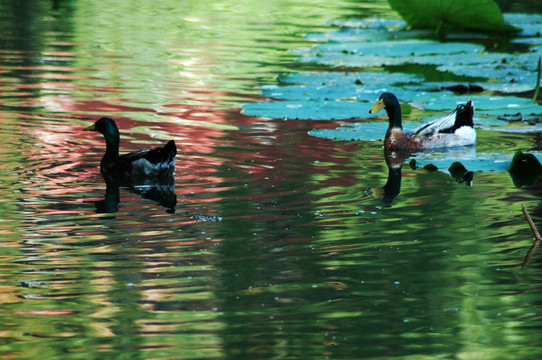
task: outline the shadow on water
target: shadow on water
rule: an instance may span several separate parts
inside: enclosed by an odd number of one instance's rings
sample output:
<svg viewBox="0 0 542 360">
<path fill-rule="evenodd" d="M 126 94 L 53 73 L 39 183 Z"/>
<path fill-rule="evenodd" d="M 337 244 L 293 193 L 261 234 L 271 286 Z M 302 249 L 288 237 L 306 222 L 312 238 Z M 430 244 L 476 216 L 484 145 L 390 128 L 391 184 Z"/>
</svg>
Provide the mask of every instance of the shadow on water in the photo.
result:
<svg viewBox="0 0 542 360">
<path fill-rule="evenodd" d="M 106 192 L 103 200 L 95 201 L 96 213 L 114 213 L 119 210 L 120 196 L 120 188 L 123 187 L 129 189 L 129 191 L 146 199 L 156 202 L 157 204 L 166 208 L 166 212 L 171 214 L 175 213 L 175 209 L 177 202 L 177 197 L 175 193 L 175 180 L 173 175 L 141 179 L 137 181 L 130 181 L 128 180 L 120 181 L 102 172 L 102 175 L 106 184 Z"/>
<path fill-rule="evenodd" d="M 413 155 L 411 150 L 396 150 L 392 151 L 385 149 L 384 154 L 386 165 L 388 169 L 388 176 L 385 185 L 381 188 L 373 188 L 372 191 L 375 198 L 380 200 L 385 205 L 391 205 L 396 197 L 399 195 L 401 189 L 402 169 L 407 159 Z M 472 186 L 474 175 L 473 171 L 468 170 L 459 162 L 454 162 L 448 170 L 449 175 L 459 183 L 465 183 L 468 187 Z M 426 170 L 431 171 L 436 171 L 437 169 L 430 165 L 425 167 Z M 414 159 L 410 161 L 410 165 L 415 171 L 415 161 Z"/>
</svg>

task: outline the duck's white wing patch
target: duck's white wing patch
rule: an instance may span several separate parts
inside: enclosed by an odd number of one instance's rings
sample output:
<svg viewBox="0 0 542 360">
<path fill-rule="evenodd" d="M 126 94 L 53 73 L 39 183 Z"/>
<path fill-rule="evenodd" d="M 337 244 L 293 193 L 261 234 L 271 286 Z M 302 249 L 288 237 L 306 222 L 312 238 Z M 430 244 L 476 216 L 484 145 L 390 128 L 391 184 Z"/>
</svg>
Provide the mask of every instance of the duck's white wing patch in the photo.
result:
<svg viewBox="0 0 542 360">
<path fill-rule="evenodd" d="M 433 121 L 423 125 L 411 131 L 406 134 L 407 137 L 414 137 L 427 138 L 453 127 L 455 123 L 456 117 L 456 111 L 454 111 L 442 118 L 437 119 Z"/>
<path fill-rule="evenodd" d="M 476 141 L 476 134 L 475 130 L 471 127 L 467 126 L 463 126 L 458 129 L 453 133 L 439 133 L 434 135 L 429 139 L 424 142 L 424 148 L 429 149 L 448 148 L 466 146 L 474 145 Z"/>
</svg>

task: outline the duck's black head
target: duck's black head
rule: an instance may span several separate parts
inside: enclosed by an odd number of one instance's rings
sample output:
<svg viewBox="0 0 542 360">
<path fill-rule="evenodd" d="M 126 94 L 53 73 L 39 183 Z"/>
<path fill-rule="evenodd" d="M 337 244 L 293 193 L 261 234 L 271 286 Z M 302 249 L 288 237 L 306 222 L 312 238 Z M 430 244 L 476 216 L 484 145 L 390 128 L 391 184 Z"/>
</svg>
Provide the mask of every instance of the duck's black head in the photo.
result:
<svg viewBox="0 0 542 360">
<path fill-rule="evenodd" d="M 118 156 L 119 148 L 120 137 L 117 125 L 113 119 L 109 117 L 103 117 L 98 120 L 92 125 L 83 130 L 90 131 L 96 131 L 102 134 L 106 141 L 106 157 L 114 157 Z"/>
<path fill-rule="evenodd" d="M 398 100 L 394 94 L 389 92 L 382 93 L 377 102 L 369 111 L 370 114 L 375 113 L 381 110 L 381 109 L 385 109 L 389 117 L 390 127 L 397 127 L 401 128 L 401 113 L 400 104 Z"/>
<path fill-rule="evenodd" d="M 109 137 L 117 135 L 119 134 L 118 128 L 115 122 L 112 118 L 108 117 L 103 117 L 98 120 L 92 125 L 83 130 L 90 131 L 96 131 L 104 135 L 106 139 Z"/>
</svg>

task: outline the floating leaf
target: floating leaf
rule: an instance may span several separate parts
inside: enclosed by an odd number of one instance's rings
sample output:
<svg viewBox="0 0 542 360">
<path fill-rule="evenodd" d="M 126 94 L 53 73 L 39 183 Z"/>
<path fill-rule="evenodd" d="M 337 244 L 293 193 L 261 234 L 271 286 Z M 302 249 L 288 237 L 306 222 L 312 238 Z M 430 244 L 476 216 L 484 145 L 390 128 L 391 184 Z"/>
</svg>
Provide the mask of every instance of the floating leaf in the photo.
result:
<svg viewBox="0 0 542 360">
<path fill-rule="evenodd" d="M 365 86 L 379 86 L 392 84 L 418 82 L 423 80 L 423 76 L 416 74 L 392 73 L 379 71 L 365 72 L 323 72 L 284 73 L 278 76 L 278 81 L 280 85 L 290 84 L 338 87 L 347 86 L 361 82 Z"/>
<path fill-rule="evenodd" d="M 389 123 L 387 122 L 363 122 L 359 123 L 345 124 L 335 129 L 314 129 L 309 132 L 310 135 L 322 138 L 340 140 L 347 140 L 380 141 L 384 139 Z M 411 130 L 421 125 L 413 122 L 403 122 L 403 129 L 406 131 Z"/>
<path fill-rule="evenodd" d="M 347 53 L 368 56 L 403 57 L 412 56 L 422 56 L 442 54 L 468 54 L 483 51 L 484 47 L 479 45 L 463 42 L 441 42 L 429 40 L 413 39 L 406 39 L 400 41 L 394 40 L 375 43 L 366 41 L 362 42 L 330 42 L 316 45 L 313 49 L 318 52 Z"/>
<path fill-rule="evenodd" d="M 532 108 L 532 111 L 542 112 L 542 106 L 532 106 L 534 105 L 531 99 L 512 96 L 499 96 L 477 95 L 472 95 L 471 98 L 474 104 L 477 113 L 483 113 L 487 110 L 492 110 L 503 109 L 509 113 L 512 112 L 516 113 L 525 108 Z M 450 110 L 455 108 L 458 104 L 465 103 L 466 99 L 465 95 L 455 96 L 435 96 L 427 100 L 425 108 L 428 110 Z"/>
<path fill-rule="evenodd" d="M 367 103 L 339 101 L 322 101 L 301 100 L 297 101 L 274 101 L 258 103 L 251 103 L 243 105 L 243 111 L 244 115 L 263 117 L 290 119 L 312 119 L 316 120 L 329 119 L 347 119 L 365 116 L 371 106 Z"/>
<path fill-rule="evenodd" d="M 515 185 L 519 187 L 524 186 L 528 186 L 536 184 L 542 176 L 542 166 L 537 158 L 532 154 L 526 154 L 520 151 L 517 151 L 514 156 L 512 160 L 509 168 L 509 172 L 512 178 Z"/>
<path fill-rule="evenodd" d="M 464 29 L 488 31 L 501 31 L 505 29 L 504 18 L 497 4 L 492 0 L 445 0 L 437 1 L 415 0 L 387 0 L 391 7 L 400 14 L 411 27 L 438 29 L 444 26 L 445 27 L 456 29 Z"/>
<path fill-rule="evenodd" d="M 522 134 L 541 134 L 542 132 L 542 124 L 536 124 L 538 125 L 528 126 L 515 127 L 503 128 L 490 129 L 486 128 L 485 130 L 490 130 L 497 131 L 505 133 Z"/>
<path fill-rule="evenodd" d="M 542 14 L 530 14 L 512 13 L 504 14 L 505 22 L 512 25 L 517 28 L 521 29 L 519 35 L 526 36 L 540 36 L 541 32 L 542 18 Z"/>
</svg>

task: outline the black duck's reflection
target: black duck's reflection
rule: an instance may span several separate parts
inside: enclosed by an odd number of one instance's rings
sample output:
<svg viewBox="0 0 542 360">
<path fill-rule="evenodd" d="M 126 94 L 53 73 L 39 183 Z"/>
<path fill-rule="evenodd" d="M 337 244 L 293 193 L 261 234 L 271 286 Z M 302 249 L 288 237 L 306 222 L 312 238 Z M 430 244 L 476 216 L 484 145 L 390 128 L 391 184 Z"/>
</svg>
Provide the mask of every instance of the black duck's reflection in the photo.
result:
<svg viewBox="0 0 542 360">
<path fill-rule="evenodd" d="M 410 156 L 412 152 L 408 150 L 392 150 L 384 149 L 384 154 L 388 171 L 388 176 L 386 184 L 381 188 L 372 188 L 373 196 L 378 199 L 384 204 L 388 205 L 392 203 L 395 198 L 399 195 L 401 186 L 401 177 L 402 167 L 406 159 Z"/>
<path fill-rule="evenodd" d="M 106 184 L 106 192 L 103 200 L 95 201 L 96 213 L 113 213 L 119 211 L 120 195 L 120 187 L 129 189 L 129 191 L 140 196 L 145 199 L 151 200 L 166 208 L 166 212 L 170 213 L 174 213 L 177 202 L 177 197 L 175 191 L 175 181 L 173 175 L 165 177 L 140 179 L 139 181 L 119 181 L 102 173 Z"/>
</svg>

